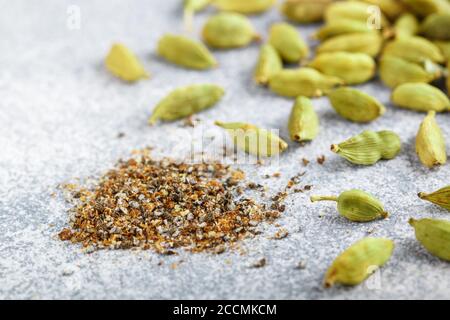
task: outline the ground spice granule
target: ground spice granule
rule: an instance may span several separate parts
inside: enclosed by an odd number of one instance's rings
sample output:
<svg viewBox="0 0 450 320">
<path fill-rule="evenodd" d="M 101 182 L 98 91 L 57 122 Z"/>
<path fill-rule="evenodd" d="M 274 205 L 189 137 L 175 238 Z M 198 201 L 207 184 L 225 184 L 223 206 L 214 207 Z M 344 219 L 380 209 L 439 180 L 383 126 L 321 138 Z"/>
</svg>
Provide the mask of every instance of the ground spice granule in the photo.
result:
<svg viewBox="0 0 450 320">
<path fill-rule="evenodd" d="M 115 169 L 109 171 L 100 179 L 96 187 L 91 190 L 69 186 L 77 204 L 72 208 L 70 227 L 62 230 L 59 234 L 60 239 L 82 244 L 87 249 L 119 249 L 132 248 L 153 249 L 160 253 L 169 254 L 174 253 L 173 249 L 182 247 L 194 252 L 198 252 L 206 250 L 218 253 L 223 252 L 228 245 L 245 238 L 258 234 L 258 225 L 264 221 L 271 222 L 279 216 L 280 212 L 276 210 L 270 210 L 250 199 L 238 196 L 241 190 L 237 182 L 245 177 L 242 172 L 233 170 L 228 166 L 217 163 L 185 164 L 166 159 L 155 161 L 145 152 L 127 161 L 120 161 Z"/>
</svg>

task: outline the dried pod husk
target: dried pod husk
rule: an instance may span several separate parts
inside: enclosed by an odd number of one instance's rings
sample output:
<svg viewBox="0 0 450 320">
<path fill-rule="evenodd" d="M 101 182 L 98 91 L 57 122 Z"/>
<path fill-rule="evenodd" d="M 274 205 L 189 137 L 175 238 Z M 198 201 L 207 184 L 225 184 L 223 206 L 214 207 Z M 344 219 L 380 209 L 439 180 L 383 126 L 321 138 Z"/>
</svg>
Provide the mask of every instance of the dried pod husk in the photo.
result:
<svg viewBox="0 0 450 320">
<path fill-rule="evenodd" d="M 305 24 L 319 22 L 323 20 L 324 14 L 326 7 L 334 0 L 296 0 L 294 1 L 290 0 L 286 0 L 282 5 L 280 9 L 283 15 L 293 22 Z"/>
<path fill-rule="evenodd" d="M 446 61 L 450 61 L 450 41 L 434 41 L 434 43 L 440 50 L 444 57 Z"/>
<path fill-rule="evenodd" d="M 433 14 L 427 17 L 422 24 L 420 28 L 420 33 L 426 37 L 430 39 L 439 40 L 450 40 L 450 13 L 446 14 Z"/>
<path fill-rule="evenodd" d="M 111 48 L 105 60 L 105 66 L 112 74 L 121 79 L 129 82 L 133 82 L 142 79 L 150 78 L 148 74 L 141 63 L 131 50 L 122 44 L 114 44 Z"/>
<path fill-rule="evenodd" d="M 444 61 L 444 57 L 438 47 L 430 41 L 422 37 L 414 36 L 409 37 L 397 39 L 388 43 L 383 50 L 383 54 L 386 55 L 395 56 L 411 62 L 420 63 L 427 61 L 431 61 L 437 63 L 441 63 Z"/>
<path fill-rule="evenodd" d="M 394 30 L 396 39 L 407 38 L 416 35 L 419 31 L 419 22 L 416 16 L 410 13 L 404 13 L 395 21 Z"/>
<path fill-rule="evenodd" d="M 258 158 L 263 157 L 271 157 L 280 154 L 288 148 L 288 144 L 277 135 L 269 131 L 250 124 L 238 122 L 227 123 L 216 121 L 215 124 L 220 127 L 227 130 L 231 137 L 235 146 L 249 154 L 257 156 Z"/>
<path fill-rule="evenodd" d="M 221 99 L 224 94 L 224 90 L 219 86 L 211 84 L 198 84 L 176 89 L 158 103 L 154 110 L 152 115 L 149 120 L 149 124 L 151 125 L 155 123 L 159 120 L 166 121 L 173 121 L 184 118 L 213 106 Z"/>
<path fill-rule="evenodd" d="M 325 20 L 328 22 L 334 20 L 346 19 L 355 20 L 363 22 L 367 24 L 371 20 L 373 13 L 372 11 L 373 5 L 367 3 L 356 1 L 341 1 L 339 2 L 334 2 L 327 7 L 325 13 Z M 385 15 L 380 11 L 380 27 L 384 27 L 389 26 L 389 22 Z"/>
<path fill-rule="evenodd" d="M 398 0 L 363 0 L 364 2 L 380 7 L 381 11 L 391 20 L 395 20 L 396 19 L 402 14 L 406 12 L 407 10 L 406 6 L 400 1 Z"/>
<path fill-rule="evenodd" d="M 319 97 L 332 89 L 344 84 L 343 80 L 337 77 L 329 76 L 325 75 L 314 69 L 310 68 L 300 68 L 298 69 L 284 69 L 271 77 L 269 81 L 269 88 L 274 92 L 282 96 L 289 97 L 305 96 L 308 97 Z"/>
<path fill-rule="evenodd" d="M 201 43 L 183 36 L 168 34 L 162 37 L 159 41 L 157 50 L 159 55 L 168 61 L 187 68 L 203 70 L 212 68 L 217 66 L 217 61 L 206 47 Z"/>
<path fill-rule="evenodd" d="M 366 22 L 356 20 L 346 19 L 337 19 L 339 20 L 334 20 L 327 22 L 321 27 L 317 31 L 313 36 L 313 37 L 322 41 L 333 37 L 345 34 L 356 33 L 379 33 L 379 30 L 373 29 L 368 26 Z"/>
<path fill-rule="evenodd" d="M 445 140 L 441 130 L 436 121 L 435 116 L 435 111 L 430 111 L 422 123 L 416 137 L 416 152 L 422 164 L 429 168 L 439 165 L 445 164 L 447 160 L 446 148 L 445 144 Z"/>
<path fill-rule="evenodd" d="M 212 0 L 184 0 L 184 20 L 185 28 L 189 31 L 193 30 L 192 29 L 193 19 L 193 15 L 197 12 L 198 12 L 204 9 L 210 4 Z"/>
<path fill-rule="evenodd" d="M 345 83 L 351 85 L 365 83 L 374 77 L 376 69 L 376 65 L 374 59 L 370 56 L 366 54 L 360 53 L 336 52 L 329 53 L 323 53 L 316 56 L 307 66 L 314 68 L 323 73 L 330 76 L 334 76 L 343 79 Z"/>
<path fill-rule="evenodd" d="M 273 24 L 270 30 L 269 38 L 268 42 L 276 49 L 283 61 L 290 63 L 297 63 L 309 55 L 309 48 L 307 44 L 298 32 L 294 27 L 286 23 L 277 23 Z"/>
<path fill-rule="evenodd" d="M 433 255 L 443 260 L 450 261 L 450 222 L 445 220 L 429 219 L 422 219 L 418 220 L 414 219 L 410 219 L 409 223 L 415 230 L 415 234 L 418 241 Z"/>
<path fill-rule="evenodd" d="M 386 109 L 378 100 L 359 90 L 347 87 L 342 87 L 328 93 L 328 97 L 333 107 L 338 114 L 344 118 L 353 122 L 366 123 L 373 121 L 385 113 Z"/>
<path fill-rule="evenodd" d="M 450 186 L 445 187 L 431 193 L 427 193 L 421 192 L 417 195 L 420 199 L 428 201 L 439 206 L 448 210 L 450 210 Z"/>
<path fill-rule="evenodd" d="M 382 35 L 376 32 L 370 33 L 355 33 L 339 35 L 332 38 L 326 40 L 316 48 L 318 54 L 329 52 L 337 52 L 341 51 L 355 53 L 364 53 L 372 57 L 376 57 L 380 52 L 383 41 Z"/>
<path fill-rule="evenodd" d="M 313 196 L 310 198 L 312 202 L 323 201 L 337 201 L 338 212 L 344 217 L 355 222 L 367 222 L 379 219 L 387 218 L 389 214 L 385 211 L 382 203 L 377 199 L 371 195 L 361 190 L 354 189 L 341 193 L 338 197 L 334 196 Z"/>
<path fill-rule="evenodd" d="M 434 111 L 441 112 L 450 110 L 450 102 L 447 96 L 442 91 L 435 87 L 424 83 L 405 83 L 395 88 L 392 94 L 391 100 L 396 106 L 416 111 L 423 112 Z"/>
<path fill-rule="evenodd" d="M 220 13 L 211 17 L 210 17 L 204 26 L 202 34 L 204 40 L 208 46 L 219 49 L 228 49 L 242 47 L 249 45 L 253 41 L 260 40 L 260 36 L 255 31 L 250 21 L 246 16 L 236 13 Z"/>
<path fill-rule="evenodd" d="M 244 14 L 257 14 L 262 13 L 268 10 L 273 7 L 277 0 L 244 0 L 246 1 L 238 0 L 213 0 L 213 5 L 218 9 L 224 11 L 230 11 L 239 13 Z"/>
<path fill-rule="evenodd" d="M 352 163 L 360 165 L 372 165 L 382 159 L 387 160 L 392 159 L 397 156 L 401 149 L 401 142 L 398 135 L 391 131 L 383 130 L 385 131 L 376 132 L 367 130 L 358 135 L 351 138 L 337 145 L 335 144 L 331 146 L 331 150 Z"/>
<path fill-rule="evenodd" d="M 326 274 L 324 283 L 325 287 L 330 287 L 337 283 L 344 285 L 353 286 L 361 283 L 380 267 L 386 263 L 390 258 L 394 249 L 394 244 L 392 240 L 381 238 L 374 238 L 368 237 L 357 242 L 340 254 L 334 261 Z"/>
<path fill-rule="evenodd" d="M 306 97 L 301 96 L 297 98 L 293 107 L 289 118 L 288 127 L 290 138 L 294 141 L 300 142 L 313 140 L 317 135 L 319 131 L 319 119 L 317 114 L 313 107 L 310 99 Z"/>
<path fill-rule="evenodd" d="M 450 4 L 448 0 L 402 0 L 405 5 L 415 14 L 418 16 L 423 17 L 436 13 L 450 13 Z"/>
<path fill-rule="evenodd" d="M 256 83 L 264 85 L 268 83 L 271 76 L 282 70 L 283 66 L 282 61 L 276 50 L 270 44 L 266 44 L 261 47 L 258 62 L 255 71 L 254 75 L 254 79 Z"/>
</svg>

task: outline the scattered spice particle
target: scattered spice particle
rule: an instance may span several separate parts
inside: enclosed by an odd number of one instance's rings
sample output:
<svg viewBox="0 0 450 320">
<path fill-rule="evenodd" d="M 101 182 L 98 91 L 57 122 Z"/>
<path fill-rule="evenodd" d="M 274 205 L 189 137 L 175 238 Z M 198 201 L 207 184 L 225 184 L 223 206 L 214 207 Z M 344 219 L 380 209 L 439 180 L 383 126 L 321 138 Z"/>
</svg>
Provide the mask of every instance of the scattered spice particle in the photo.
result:
<svg viewBox="0 0 450 320">
<path fill-rule="evenodd" d="M 277 178 L 281 177 L 281 173 L 279 172 L 277 172 L 273 174 L 274 179 L 275 178 Z"/>
<path fill-rule="evenodd" d="M 302 162 L 304 166 L 308 166 L 308 165 L 310 162 L 308 159 L 304 158 L 303 157 Z"/>
<path fill-rule="evenodd" d="M 125 133 L 124 132 L 120 132 L 117 134 L 117 138 L 120 139 L 125 137 Z"/>
<path fill-rule="evenodd" d="M 280 228 L 274 235 L 272 238 L 272 239 L 279 240 L 286 238 L 289 234 L 288 230 L 284 228 Z"/>
<path fill-rule="evenodd" d="M 253 263 L 252 263 L 250 267 L 253 268 L 261 268 L 265 266 L 267 262 L 265 258 L 261 258 L 259 259 Z"/>
<path fill-rule="evenodd" d="M 317 158 L 317 162 L 321 165 L 323 165 L 326 160 L 326 159 L 325 155 L 322 155 Z"/>
<path fill-rule="evenodd" d="M 188 127 L 195 127 L 196 125 L 200 120 L 195 118 L 191 114 L 191 116 L 185 118 L 183 124 L 183 126 Z"/>
<path fill-rule="evenodd" d="M 307 269 L 306 268 L 306 262 L 302 261 L 301 261 L 297 264 L 296 269 L 301 270 Z"/>
</svg>

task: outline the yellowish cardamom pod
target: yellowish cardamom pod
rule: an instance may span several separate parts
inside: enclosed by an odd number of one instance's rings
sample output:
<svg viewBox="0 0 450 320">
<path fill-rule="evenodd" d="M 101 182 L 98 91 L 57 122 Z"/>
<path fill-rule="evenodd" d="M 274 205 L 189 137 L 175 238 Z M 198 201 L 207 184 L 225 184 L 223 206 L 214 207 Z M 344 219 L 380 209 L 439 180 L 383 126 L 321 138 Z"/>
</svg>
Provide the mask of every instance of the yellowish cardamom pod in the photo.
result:
<svg viewBox="0 0 450 320">
<path fill-rule="evenodd" d="M 326 40 L 317 47 L 317 53 L 319 54 L 327 52 L 337 52 L 342 51 L 356 53 L 364 53 L 373 57 L 375 57 L 379 54 L 383 41 L 382 36 L 378 33 L 372 32 L 374 33 L 353 33 L 341 35 Z"/>
<path fill-rule="evenodd" d="M 220 10 L 225 11 L 231 11 L 244 14 L 256 14 L 264 12 L 268 10 L 273 7 L 277 0 L 217 0 L 213 0 L 213 5 Z"/>
<path fill-rule="evenodd" d="M 352 33 L 378 33 L 380 31 L 369 28 L 366 22 L 356 20 L 346 19 L 341 19 L 337 20 L 333 20 L 328 22 L 323 26 L 319 28 L 317 32 L 312 36 L 322 41 L 331 38 L 335 36 Z"/>
<path fill-rule="evenodd" d="M 328 93 L 328 97 L 335 111 L 344 118 L 354 122 L 365 123 L 373 121 L 385 113 L 386 110 L 384 106 L 376 99 L 363 92 L 353 88 L 346 87 L 342 87 Z"/>
<path fill-rule="evenodd" d="M 446 163 L 447 159 L 445 144 L 445 140 L 443 136 L 442 132 L 436 121 L 435 116 L 435 111 L 430 111 L 422 123 L 416 137 L 416 151 L 418 155 L 420 160 L 425 166 L 430 168 L 437 165 L 441 165 Z"/>
<path fill-rule="evenodd" d="M 269 81 L 269 86 L 272 91 L 282 96 L 291 97 L 303 96 L 310 97 L 319 97 L 330 90 L 343 84 L 344 82 L 340 79 L 336 77 L 324 75 L 316 70 L 309 68 L 301 68 L 299 69 L 285 69 L 273 75 Z"/>
<path fill-rule="evenodd" d="M 401 14 L 407 11 L 407 9 L 403 3 L 401 1 L 397 0 L 363 0 L 363 1 L 372 5 L 378 6 L 381 10 L 390 20 L 394 20 L 398 18 Z"/>
<path fill-rule="evenodd" d="M 255 70 L 254 77 L 255 82 L 259 84 L 263 84 L 264 85 L 268 83 L 271 76 L 282 70 L 283 66 L 281 59 L 276 50 L 269 44 L 264 44 L 266 45 L 261 46 L 260 53 L 257 66 Z"/>
<path fill-rule="evenodd" d="M 366 24 L 370 19 L 374 11 L 371 11 L 372 5 L 370 4 L 358 1 L 341 1 L 339 2 L 334 2 L 328 6 L 325 12 L 325 19 L 328 23 L 328 21 L 345 19 L 356 20 L 362 22 Z M 385 15 L 380 11 L 380 18 L 381 26 L 385 27 L 389 25 L 389 22 Z"/>
<path fill-rule="evenodd" d="M 422 24 L 420 28 L 420 33 L 426 37 L 430 39 L 439 40 L 450 40 L 450 13 L 446 14 L 433 14 L 427 17 Z"/>
<path fill-rule="evenodd" d="M 450 41 L 434 41 L 434 43 L 441 51 L 446 61 L 450 61 Z"/>
<path fill-rule="evenodd" d="M 296 29 L 292 26 L 286 23 L 276 23 L 271 27 L 268 41 L 277 51 L 283 60 L 288 63 L 297 63 L 309 55 L 309 48 Z"/>
<path fill-rule="evenodd" d="M 368 237 L 357 242 L 347 249 L 336 258 L 331 266 L 328 270 L 325 277 L 325 286 L 330 287 L 337 283 L 345 285 L 356 285 L 362 282 L 380 267 L 386 263 L 390 258 L 394 249 L 394 244 L 392 240 L 381 238 L 372 238 Z"/>
<path fill-rule="evenodd" d="M 311 100 L 306 97 L 301 96 L 297 98 L 293 107 L 289 118 L 288 127 L 291 139 L 294 141 L 300 142 L 313 140 L 317 135 L 319 131 L 319 119 L 317 114 L 312 105 Z"/>
<path fill-rule="evenodd" d="M 447 65 L 447 80 L 446 85 L 447 83 L 447 92 L 450 97 L 450 60 L 449 58 Z"/>
<path fill-rule="evenodd" d="M 211 3 L 211 0 L 184 0 L 184 20 L 185 28 L 189 31 L 193 30 L 192 29 L 193 21 L 193 16 L 195 13 L 204 9 Z"/>
<path fill-rule="evenodd" d="M 376 66 L 374 59 L 367 54 L 359 53 L 337 52 L 333 52 L 329 53 L 323 53 L 316 56 L 307 66 L 314 68 L 327 75 L 341 78 L 345 83 L 350 85 L 355 84 L 360 84 L 366 82 L 375 76 Z"/>
<path fill-rule="evenodd" d="M 395 158 L 401 150 L 401 141 L 398 135 L 391 131 L 386 130 L 377 132 L 367 130 L 358 135 L 351 138 L 337 145 L 332 145 L 331 150 L 352 163 L 360 165 L 372 165 L 382 159 L 387 160 Z"/>
<path fill-rule="evenodd" d="M 213 48 L 224 49 L 243 47 L 256 40 L 260 40 L 260 36 L 255 31 L 252 25 L 247 17 L 237 13 L 220 13 L 209 18 L 204 27 L 202 33 L 205 43 Z"/>
<path fill-rule="evenodd" d="M 275 134 L 269 131 L 250 124 L 237 122 L 227 123 L 216 121 L 215 124 L 220 127 L 226 129 L 232 138 L 235 146 L 249 154 L 257 156 L 258 158 L 263 157 L 270 157 L 281 153 L 288 148 L 288 144 Z"/>
<path fill-rule="evenodd" d="M 428 40 L 422 37 L 414 36 L 409 37 L 397 39 L 388 43 L 383 50 L 383 55 L 389 55 L 398 57 L 408 61 L 413 62 L 420 63 L 427 60 L 432 61 L 438 63 L 442 63 L 444 60 L 444 58 L 438 47 Z"/>
<path fill-rule="evenodd" d="M 407 38 L 413 36 L 417 34 L 419 30 L 419 22 L 417 18 L 413 14 L 409 13 L 404 13 L 396 20 L 394 28 L 395 32 L 396 39 Z"/>
<path fill-rule="evenodd" d="M 367 222 L 383 218 L 387 218 L 389 214 L 385 211 L 382 203 L 377 199 L 371 195 L 363 191 L 354 189 L 341 193 L 339 197 L 333 196 L 313 196 L 310 198 L 312 202 L 323 201 L 337 201 L 338 211 L 343 217 L 355 222 Z"/>
<path fill-rule="evenodd" d="M 205 46 L 201 43 L 182 36 L 167 34 L 160 39 L 158 45 L 158 54 L 170 62 L 187 68 L 198 69 L 200 70 L 207 69 L 217 66 L 217 61 Z"/>
<path fill-rule="evenodd" d="M 392 94 L 391 100 L 396 106 L 416 111 L 425 112 L 432 111 L 441 112 L 450 110 L 450 100 L 442 91 L 435 87 L 425 83 L 405 83 L 395 88 Z"/>
<path fill-rule="evenodd" d="M 450 222 L 445 220 L 429 219 L 419 219 L 421 220 L 410 219 L 409 223 L 415 230 L 415 234 L 418 241 L 433 255 L 447 261 L 450 261 Z"/>
<path fill-rule="evenodd" d="M 436 191 L 431 193 L 427 193 L 421 192 L 418 195 L 419 198 L 430 202 L 444 208 L 448 210 L 450 210 L 450 186 L 446 186 L 446 187 L 440 189 Z"/>
<path fill-rule="evenodd" d="M 425 17 L 434 13 L 450 13 L 450 3 L 446 0 L 402 0 L 413 13 L 421 17 Z"/>
<path fill-rule="evenodd" d="M 121 79 L 129 82 L 133 82 L 142 79 L 149 78 L 148 74 L 141 63 L 131 50 L 122 44 L 114 44 L 111 48 L 106 58 L 105 63 L 106 68 L 114 75 Z"/>
<path fill-rule="evenodd" d="M 173 91 L 161 101 L 158 104 L 154 109 L 153 113 L 149 120 L 149 124 L 155 124 L 158 120 L 169 121 L 173 121 L 184 118 L 213 106 L 221 99 L 224 94 L 224 90 L 218 86 L 210 84 L 199 84 L 180 88 Z"/>
<path fill-rule="evenodd" d="M 333 0 L 286 0 L 282 5 L 280 10 L 288 19 L 294 22 L 307 24 L 312 23 L 319 22 L 323 20 L 324 12 L 326 8 Z"/>
</svg>

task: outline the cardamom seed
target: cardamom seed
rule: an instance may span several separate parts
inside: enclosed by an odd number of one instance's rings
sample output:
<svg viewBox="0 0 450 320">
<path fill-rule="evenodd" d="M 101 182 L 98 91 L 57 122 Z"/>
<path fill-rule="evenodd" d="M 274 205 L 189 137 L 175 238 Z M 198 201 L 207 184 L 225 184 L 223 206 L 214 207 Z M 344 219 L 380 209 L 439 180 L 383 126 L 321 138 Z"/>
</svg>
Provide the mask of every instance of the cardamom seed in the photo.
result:
<svg viewBox="0 0 450 320">
<path fill-rule="evenodd" d="M 300 68 L 298 69 L 283 69 L 282 71 L 278 72 L 271 77 L 269 81 L 269 86 L 272 91 L 282 96 L 291 97 L 303 96 L 310 97 L 319 97 L 330 90 L 343 84 L 343 81 L 337 77 L 329 76 L 323 74 L 316 70 L 309 68 Z"/>
<path fill-rule="evenodd" d="M 376 68 L 375 60 L 367 54 L 359 53 L 337 52 L 332 52 L 330 53 L 323 53 L 316 56 L 308 65 L 308 66 L 316 69 L 326 75 L 338 77 L 342 79 L 345 83 L 350 85 L 355 84 L 360 84 L 366 82 L 374 77 Z"/>
<path fill-rule="evenodd" d="M 438 63 L 442 63 L 444 60 L 444 58 L 438 47 L 428 40 L 422 37 L 416 36 L 412 36 L 410 37 L 397 39 L 388 43 L 383 50 L 383 54 L 386 55 L 395 56 L 411 62 L 420 63 L 424 61 L 429 60 Z"/>
<path fill-rule="evenodd" d="M 434 41 L 434 43 L 440 50 L 444 57 L 446 61 L 450 61 L 450 41 Z"/>
<path fill-rule="evenodd" d="M 376 132 L 367 130 L 358 135 L 351 138 L 337 145 L 335 144 L 331 146 L 331 150 L 350 162 L 359 165 L 372 165 L 382 159 L 387 160 L 395 158 L 401 150 L 401 142 L 399 136 L 393 132 L 387 130 Z"/>
<path fill-rule="evenodd" d="M 288 148 L 288 144 L 275 134 L 269 131 L 250 124 L 238 122 L 228 123 L 217 121 L 214 123 L 220 127 L 226 129 L 232 138 L 234 145 L 249 154 L 257 156 L 258 158 L 263 157 L 270 157 L 281 153 Z"/>
<path fill-rule="evenodd" d="M 430 202 L 444 208 L 448 210 L 450 210 L 450 186 L 446 186 L 446 187 L 440 189 L 436 191 L 431 193 L 427 193 L 421 192 L 418 195 L 419 198 Z"/>
<path fill-rule="evenodd" d="M 106 68 L 114 75 L 121 79 L 129 82 L 133 82 L 145 78 L 149 78 L 148 74 L 141 63 L 132 51 L 122 44 L 114 44 L 111 48 L 106 58 L 105 63 Z"/>
<path fill-rule="evenodd" d="M 324 16 L 324 12 L 326 8 L 333 0 L 296 0 L 294 1 L 290 0 L 286 0 L 282 5 L 280 10 L 282 14 L 292 21 L 298 23 L 303 23 L 305 24 L 318 22 L 322 21 Z"/>
<path fill-rule="evenodd" d="M 202 34 L 204 40 L 206 44 L 214 48 L 223 49 L 227 49 L 243 47 L 256 40 L 260 40 L 261 37 L 256 33 L 251 23 L 247 17 L 237 13 L 228 13 L 220 13 L 209 18 L 204 26 Z"/>
<path fill-rule="evenodd" d="M 289 118 L 288 127 L 291 139 L 294 141 L 300 142 L 313 140 L 317 135 L 319 131 L 319 119 L 312 105 L 311 100 L 306 97 L 301 96 L 297 98 L 293 107 Z"/>
<path fill-rule="evenodd" d="M 372 33 L 353 33 L 340 35 L 326 40 L 320 45 L 318 46 L 316 51 L 319 54 L 327 52 L 335 52 L 342 51 L 356 53 L 364 53 L 372 57 L 376 57 L 380 52 L 383 41 L 382 36 L 378 33 L 374 32 Z"/>
<path fill-rule="evenodd" d="M 341 2 L 334 2 L 327 7 L 325 13 L 325 20 L 328 21 L 345 19 L 356 20 L 367 24 L 371 17 L 371 9 L 372 5 L 370 4 L 358 1 L 345 1 Z M 380 18 L 381 26 L 385 27 L 389 25 L 389 22 L 385 15 L 380 11 Z"/>
<path fill-rule="evenodd" d="M 445 141 L 441 130 L 436 121 L 435 116 L 435 111 L 430 111 L 422 123 L 416 137 L 416 151 L 418 155 L 420 160 L 425 166 L 430 168 L 437 165 L 441 165 L 446 163 L 447 159 L 446 149 L 445 145 Z"/>
<path fill-rule="evenodd" d="M 268 83 L 271 76 L 282 70 L 283 66 L 281 59 L 276 50 L 269 44 L 266 44 L 261 47 L 258 62 L 255 72 L 254 77 L 255 82 L 259 84 L 263 84 L 264 85 Z"/>
<path fill-rule="evenodd" d="M 407 10 L 407 9 L 404 4 L 400 1 L 396 0 L 363 0 L 363 1 L 372 5 L 378 6 L 381 10 L 390 20 L 394 20 L 396 19 Z"/>
<path fill-rule="evenodd" d="M 159 120 L 168 121 L 173 121 L 184 118 L 209 108 L 216 104 L 221 99 L 224 94 L 224 90 L 218 86 L 210 84 L 198 84 L 180 88 L 173 91 L 157 104 L 149 121 L 150 126 Z"/>
<path fill-rule="evenodd" d="M 404 83 L 394 89 L 391 99 L 394 104 L 399 107 L 421 112 L 425 112 L 432 111 L 441 112 L 450 110 L 450 101 L 446 95 L 442 91 L 435 87 L 425 83 Z"/>
<path fill-rule="evenodd" d="M 268 42 L 276 49 L 280 56 L 285 62 L 290 63 L 297 63 L 309 55 L 309 50 L 308 46 L 294 27 L 286 23 L 277 23 L 273 24 L 270 30 L 269 38 Z"/>
<path fill-rule="evenodd" d="M 396 39 L 408 38 L 417 34 L 419 30 L 419 22 L 417 18 L 413 14 L 409 13 L 403 13 L 396 21 L 394 27 Z"/>
<path fill-rule="evenodd" d="M 381 238 L 372 238 L 368 237 L 357 242 L 347 249 L 336 258 L 327 272 L 325 278 L 325 286 L 330 287 L 337 283 L 345 285 L 356 285 L 362 282 L 367 278 L 379 267 L 385 264 L 390 258 L 394 249 L 394 244 L 392 240 Z"/>
<path fill-rule="evenodd" d="M 413 13 L 421 17 L 425 17 L 435 13 L 450 13 L 450 3 L 446 0 L 402 0 Z"/>
<path fill-rule="evenodd" d="M 189 31 L 193 30 L 192 29 L 193 21 L 193 16 L 195 13 L 204 9 L 210 4 L 212 0 L 184 0 L 184 20 L 185 28 Z"/>
<path fill-rule="evenodd" d="M 160 39 L 158 45 L 158 54 L 170 62 L 187 68 L 198 69 L 200 70 L 207 69 L 217 66 L 217 61 L 205 46 L 201 43 L 182 36 L 167 34 Z"/>
<path fill-rule="evenodd" d="M 244 14 L 256 14 L 264 12 L 268 10 L 273 7 L 277 0 L 244 0 L 246 1 L 238 0 L 214 0 L 213 5 L 218 9 L 224 11 L 231 11 Z"/>
<path fill-rule="evenodd" d="M 371 195 L 363 191 L 354 189 L 341 193 L 338 197 L 334 196 L 313 196 L 310 198 L 311 202 L 324 201 L 333 201 L 337 202 L 338 213 L 344 217 L 355 222 L 367 222 L 383 218 L 387 218 L 389 214 L 385 211 L 382 203 L 377 199 Z"/>
<path fill-rule="evenodd" d="M 420 28 L 420 33 L 430 39 L 439 40 L 450 40 L 450 13 L 446 14 L 433 14 L 426 17 Z"/>
<path fill-rule="evenodd" d="M 333 37 L 345 34 L 354 33 L 378 33 L 380 31 L 369 28 L 366 22 L 348 19 L 341 19 L 337 20 L 328 21 L 325 25 L 318 29 L 316 33 L 312 37 L 322 41 Z"/>
<path fill-rule="evenodd" d="M 445 220 L 429 219 L 419 219 L 421 220 L 410 219 L 409 223 L 415 230 L 415 234 L 418 241 L 433 255 L 446 261 L 450 261 L 450 222 Z"/>
<path fill-rule="evenodd" d="M 328 93 L 328 97 L 333 107 L 339 115 L 346 119 L 354 122 L 365 123 L 373 121 L 385 113 L 386 109 L 378 100 L 359 90 L 347 87 L 342 87 Z"/>
</svg>

